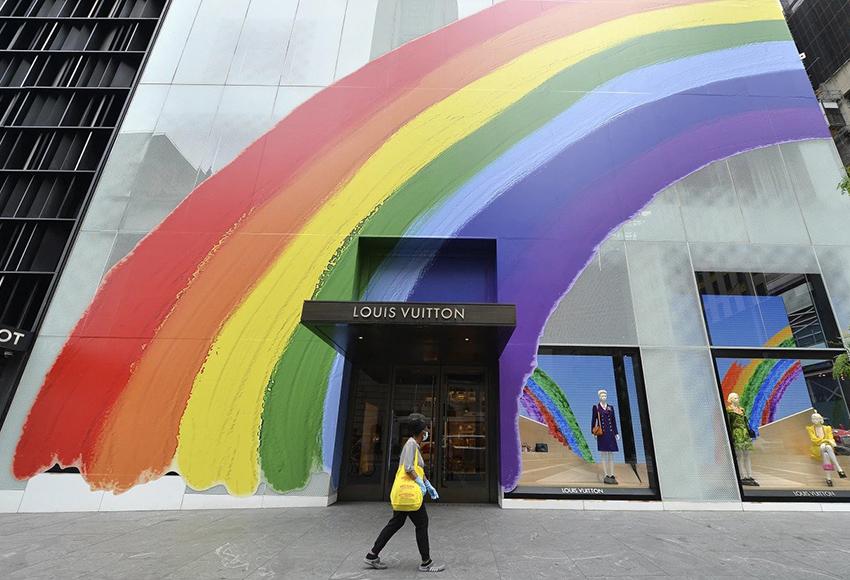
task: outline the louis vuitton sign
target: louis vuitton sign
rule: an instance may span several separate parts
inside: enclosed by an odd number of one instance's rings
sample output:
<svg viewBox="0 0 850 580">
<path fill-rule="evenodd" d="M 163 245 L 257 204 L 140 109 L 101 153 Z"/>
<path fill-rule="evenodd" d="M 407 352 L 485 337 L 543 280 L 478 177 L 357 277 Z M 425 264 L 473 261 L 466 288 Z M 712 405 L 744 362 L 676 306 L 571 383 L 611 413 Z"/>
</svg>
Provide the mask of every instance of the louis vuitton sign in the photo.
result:
<svg viewBox="0 0 850 580">
<path fill-rule="evenodd" d="M 448 325 L 493 326 L 515 326 L 516 320 L 515 306 L 510 304 L 471 304 L 435 303 L 364 302 L 305 301 L 302 313 L 302 321 L 306 324 L 383 324 Z"/>
<path fill-rule="evenodd" d="M 435 321 L 465 321 L 466 310 L 465 306 L 430 306 L 408 305 L 370 305 L 354 304 L 352 312 L 352 319 L 400 320 Z"/>
</svg>

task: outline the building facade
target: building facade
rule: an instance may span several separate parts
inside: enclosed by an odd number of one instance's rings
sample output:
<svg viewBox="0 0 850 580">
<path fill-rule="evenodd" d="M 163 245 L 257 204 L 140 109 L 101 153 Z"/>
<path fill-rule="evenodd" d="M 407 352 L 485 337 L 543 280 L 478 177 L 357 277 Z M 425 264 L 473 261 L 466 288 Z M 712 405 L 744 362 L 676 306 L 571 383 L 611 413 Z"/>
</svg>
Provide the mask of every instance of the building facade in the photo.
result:
<svg viewBox="0 0 850 580">
<path fill-rule="evenodd" d="M 845 3 L 822 0 L 794 0 L 784 2 L 788 23 L 802 56 L 807 71 L 825 112 L 838 149 L 845 166 L 850 165 L 850 132 L 847 127 L 850 116 L 850 63 L 850 7 Z"/>
<path fill-rule="evenodd" d="M 825 508 L 850 499 L 848 383 L 832 378 L 831 365 L 850 321 L 850 202 L 836 191 L 843 167 L 776 0 L 648 0 L 601 3 L 454 0 L 414 1 L 175 0 L 168 6 L 28 356 L 0 432 L 0 507 L 13 511 L 285 506 L 386 499 L 412 411 L 431 418 L 433 438 L 422 452 L 444 500 L 581 507 L 612 500 L 739 508 L 753 501 L 808 501 Z"/>
</svg>

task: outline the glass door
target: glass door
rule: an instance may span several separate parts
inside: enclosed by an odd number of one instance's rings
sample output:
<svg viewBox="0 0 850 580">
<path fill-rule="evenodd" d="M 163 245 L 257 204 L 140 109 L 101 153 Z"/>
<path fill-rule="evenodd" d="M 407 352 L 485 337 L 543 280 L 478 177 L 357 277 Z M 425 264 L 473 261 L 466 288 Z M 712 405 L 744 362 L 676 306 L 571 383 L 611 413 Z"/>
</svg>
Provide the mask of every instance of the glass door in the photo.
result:
<svg viewBox="0 0 850 580">
<path fill-rule="evenodd" d="M 422 444 L 421 449 L 427 475 L 437 487 L 443 502 L 487 502 L 490 496 L 491 445 L 487 373 L 483 368 L 424 366 L 377 366 L 356 369 L 354 373 L 348 415 L 340 496 L 340 500 L 369 501 L 387 500 L 398 468 L 401 449 L 412 434 L 407 421 L 411 413 L 420 413 L 431 421 L 431 438 Z"/>
<path fill-rule="evenodd" d="M 467 369 L 446 367 L 442 373 L 440 426 L 438 430 L 440 438 L 439 466 L 437 472 L 440 493 L 448 501 L 486 502 L 489 498 L 489 458 L 488 399 L 486 373 L 483 369 Z"/>
<path fill-rule="evenodd" d="M 434 425 L 437 419 L 436 412 L 438 408 L 439 380 L 439 367 L 416 367 L 400 366 L 395 368 L 390 407 L 390 441 L 387 460 L 388 469 L 384 490 L 384 498 L 388 498 L 398 467 L 401 450 L 406 441 L 412 434 L 407 424 L 410 413 L 421 413 Z M 436 464 L 434 438 L 420 445 L 427 475 L 432 478 Z"/>
<path fill-rule="evenodd" d="M 349 418 L 344 449 L 346 454 L 343 461 L 342 484 L 340 488 L 340 498 L 346 500 L 382 500 L 381 492 L 385 484 L 387 469 L 386 461 L 388 446 L 387 427 L 386 423 L 389 416 L 391 384 L 390 367 L 361 368 L 355 371 L 354 384 L 349 410 Z"/>
</svg>

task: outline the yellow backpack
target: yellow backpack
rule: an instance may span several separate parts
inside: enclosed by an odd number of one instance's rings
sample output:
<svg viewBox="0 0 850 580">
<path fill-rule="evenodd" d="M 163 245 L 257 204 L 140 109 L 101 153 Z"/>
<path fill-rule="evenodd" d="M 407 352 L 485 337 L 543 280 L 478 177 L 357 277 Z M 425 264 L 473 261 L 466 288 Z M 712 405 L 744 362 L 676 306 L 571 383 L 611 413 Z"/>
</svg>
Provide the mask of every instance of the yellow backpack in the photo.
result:
<svg viewBox="0 0 850 580">
<path fill-rule="evenodd" d="M 391 490 L 390 499 L 392 507 L 394 511 L 416 511 L 421 507 L 423 500 L 423 494 L 418 484 L 407 475 L 403 464 L 400 464 Z M 420 451 L 417 449 L 415 453 L 414 462 L 413 466 L 416 473 L 419 477 L 424 479 L 424 470 L 419 464 Z"/>
</svg>

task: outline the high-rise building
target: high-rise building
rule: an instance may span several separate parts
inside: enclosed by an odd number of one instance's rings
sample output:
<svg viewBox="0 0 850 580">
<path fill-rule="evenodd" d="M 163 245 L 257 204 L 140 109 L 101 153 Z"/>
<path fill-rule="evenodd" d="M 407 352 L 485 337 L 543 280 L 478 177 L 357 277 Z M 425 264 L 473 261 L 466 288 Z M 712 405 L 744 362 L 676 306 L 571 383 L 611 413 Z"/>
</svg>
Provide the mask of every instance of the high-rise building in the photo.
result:
<svg viewBox="0 0 850 580">
<path fill-rule="evenodd" d="M 850 166 L 850 131 L 847 124 L 850 119 L 850 3 L 830 0 L 792 0 L 784 4 L 790 29 L 800 51 L 807 72 L 821 102 L 844 164 Z"/>
<path fill-rule="evenodd" d="M 26 511 L 291 506 L 387 498 L 414 412 L 428 417 L 431 437 L 421 447 L 428 471 L 444 501 L 540 506 L 540 499 L 573 500 L 573 508 L 620 500 L 727 508 L 751 501 L 804 501 L 826 506 L 850 499 L 848 382 L 832 377 L 832 359 L 842 352 L 841 332 L 850 326 L 850 201 L 835 190 L 844 169 L 779 5 L 773 0 L 578 2 L 511 0 L 315 0 L 17 0 L 1 3 L 4 184 L 0 193 L 0 290 L 3 424 L 0 430 L 0 511 Z"/>
</svg>

